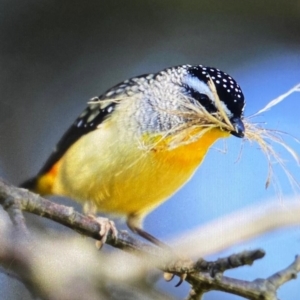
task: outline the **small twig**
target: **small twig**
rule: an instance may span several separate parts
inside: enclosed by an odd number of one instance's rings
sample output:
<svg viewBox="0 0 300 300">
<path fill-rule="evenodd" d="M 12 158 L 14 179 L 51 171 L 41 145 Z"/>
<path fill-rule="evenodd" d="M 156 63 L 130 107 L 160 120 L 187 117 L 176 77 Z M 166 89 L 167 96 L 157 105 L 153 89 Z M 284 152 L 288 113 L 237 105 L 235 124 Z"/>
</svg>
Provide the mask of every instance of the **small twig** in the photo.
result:
<svg viewBox="0 0 300 300">
<path fill-rule="evenodd" d="M 205 291 L 214 290 L 222 291 L 230 293 L 252 300 L 279 300 L 277 297 L 277 292 L 278 288 L 291 279 L 295 279 L 300 271 L 300 256 L 296 256 L 295 261 L 291 265 L 284 269 L 265 279 L 257 279 L 251 282 L 234 279 L 223 276 L 214 278 L 210 277 L 210 285 L 204 285 Z M 203 276 L 209 276 L 202 273 L 198 274 L 191 274 L 187 276 L 187 281 L 193 285 L 191 286 L 197 286 L 197 282 L 203 285 Z"/>
<path fill-rule="evenodd" d="M 278 272 L 277 272 L 268 278 L 266 279 L 277 289 L 281 286 L 288 281 L 289 281 L 292 279 L 296 279 L 297 277 L 297 273 L 299 273 L 300 271 L 300 257 L 298 254 L 295 258 L 294 262 L 291 265 L 284 269 Z"/>
<path fill-rule="evenodd" d="M 7 241 L 7 239 L 2 240 L 1 239 L 0 256 L 0 260 L 1 264 L 6 270 L 5 274 L 23 283 L 34 298 L 38 296 L 41 296 L 41 292 L 38 286 L 34 283 L 33 278 L 34 278 L 28 259 L 26 259 L 22 251 L 16 251 L 16 247 L 14 247 L 14 241 Z M 24 239 L 21 238 L 18 240 L 24 242 Z M 7 242 L 3 243 L 4 240 Z"/>
<path fill-rule="evenodd" d="M 208 290 L 206 290 L 200 285 L 196 287 L 192 286 L 192 287 L 187 298 L 185 299 L 188 300 L 201 300 L 204 295 L 207 291 Z"/>
<path fill-rule="evenodd" d="M 11 197 L 13 196 L 8 195 L 4 200 L 3 204 L 3 208 L 7 211 L 13 224 L 16 229 L 18 234 L 27 235 L 28 235 L 28 231 L 26 226 L 25 219 L 22 212 L 20 202 L 18 199 Z"/>
<path fill-rule="evenodd" d="M 249 251 L 244 251 L 240 253 L 231 255 L 227 257 L 223 258 L 219 258 L 218 260 L 209 262 L 201 258 L 196 262 L 195 267 L 195 271 L 200 272 L 208 272 L 213 278 L 218 273 L 222 273 L 227 270 L 235 268 L 246 265 L 252 265 L 255 260 L 263 258 L 265 256 L 265 252 L 261 249 Z"/>
</svg>

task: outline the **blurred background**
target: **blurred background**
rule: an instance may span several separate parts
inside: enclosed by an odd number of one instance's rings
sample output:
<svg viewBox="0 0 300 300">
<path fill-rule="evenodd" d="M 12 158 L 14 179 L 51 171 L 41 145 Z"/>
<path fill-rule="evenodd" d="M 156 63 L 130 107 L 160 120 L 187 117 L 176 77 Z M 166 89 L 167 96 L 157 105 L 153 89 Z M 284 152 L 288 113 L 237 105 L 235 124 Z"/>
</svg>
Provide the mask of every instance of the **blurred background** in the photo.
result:
<svg viewBox="0 0 300 300">
<path fill-rule="evenodd" d="M 133 76 L 158 71 L 167 67 L 182 64 L 201 64 L 218 68 L 232 75 L 241 86 L 247 101 L 245 116 L 251 115 L 268 103 L 300 82 L 300 0 L 235 1 L 207 0 L 122 1 L 34 0 L 0 0 L 0 176 L 13 183 L 17 184 L 35 174 L 40 168 L 63 133 L 83 109 L 90 98 L 101 94 L 117 83 Z M 245 142 L 239 161 L 242 140 L 231 137 L 225 146 L 223 141 L 218 142 L 209 153 L 203 164 L 191 181 L 170 200 L 158 208 L 146 218 L 145 229 L 162 240 L 174 237 L 211 220 L 251 204 L 260 203 L 274 197 L 280 201 L 277 188 L 264 189 L 268 170 L 267 160 L 257 146 Z M 291 263 L 295 255 L 300 253 L 300 228 L 290 228 L 271 233 L 208 258 L 211 259 L 246 249 L 262 248 L 267 251 L 267 256 L 250 267 L 244 267 L 225 274 L 247 280 L 268 276 Z M 300 93 L 293 95 L 270 111 L 263 114 L 257 121 L 266 123 L 266 127 L 284 131 L 300 139 Z M 0 273 L 0 299 L 32 299 L 21 283 Z M 157 284 L 158 289 L 165 291 L 175 299 L 183 299 L 189 290 L 187 283 L 178 288 L 160 279 Z M 287 300 L 298 299 L 300 292 L 299 278 L 283 286 L 279 292 L 279 298 Z M 275 164 L 274 169 L 283 196 L 292 195 L 293 191 L 283 171 Z M 299 168 L 281 148 L 276 148 L 285 160 L 288 168 L 299 182 L 300 178 Z M 231 295 L 211 291 L 204 299 L 242 299 Z M 287 141 L 299 154 L 300 145 L 288 137 Z M 74 204 L 58 198 L 69 205 Z"/>
</svg>

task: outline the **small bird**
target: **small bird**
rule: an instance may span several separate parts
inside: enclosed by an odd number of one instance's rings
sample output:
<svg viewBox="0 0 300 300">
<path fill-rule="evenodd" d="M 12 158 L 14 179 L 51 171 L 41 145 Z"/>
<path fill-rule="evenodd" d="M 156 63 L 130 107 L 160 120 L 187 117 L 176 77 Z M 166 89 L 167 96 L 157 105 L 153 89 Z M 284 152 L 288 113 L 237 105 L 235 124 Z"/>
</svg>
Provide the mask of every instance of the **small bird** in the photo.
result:
<svg viewBox="0 0 300 300">
<path fill-rule="evenodd" d="M 126 216 L 128 228 L 157 245 L 160 241 L 142 229 L 142 222 L 146 215 L 170 197 L 188 181 L 202 162 L 209 148 L 217 140 L 231 135 L 243 138 L 245 130 L 243 122 L 243 112 L 245 104 L 244 96 L 237 82 L 229 75 L 215 68 L 198 65 L 182 65 L 168 68 L 154 74 L 143 75 L 126 80 L 110 89 L 99 97 L 92 98 L 85 109 L 61 138 L 56 147 L 44 165 L 35 177 L 23 183 L 21 187 L 29 189 L 42 195 L 60 195 L 69 197 L 82 203 L 86 212 L 101 212 Z M 109 222 L 102 228 L 106 228 L 102 239 L 103 243 L 110 229 L 116 234 L 113 224 Z"/>
</svg>

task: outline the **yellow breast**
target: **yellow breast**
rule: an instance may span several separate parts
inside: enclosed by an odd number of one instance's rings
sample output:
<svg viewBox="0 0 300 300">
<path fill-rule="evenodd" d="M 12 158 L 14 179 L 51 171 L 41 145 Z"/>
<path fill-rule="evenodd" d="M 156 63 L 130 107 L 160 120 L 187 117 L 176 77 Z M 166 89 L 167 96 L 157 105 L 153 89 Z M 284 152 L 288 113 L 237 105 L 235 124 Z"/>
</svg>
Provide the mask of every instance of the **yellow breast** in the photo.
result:
<svg viewBox="0 0 300 300">
<path fill-rule="evenodd" d="M 52 189 L 52 193 L 68 196 L 83 203 L 89 202 L 95 205 L 99 211 L 124 215 L 135 214 L 145 214 L 173 195 L 181 186 L 188 181 L 202 161 L 209 148 L 218 138 L 226 137 L 230 134 L 215 128 L 205 133 L 196 141 L 171 149 L 158 147 L 146 150 L 137 143 L 122 143 L 110 134 L 105 137 L 105 130 L 98 130 L 82 138 L 69 149 L 57 166 L 57 172 Z"/>
</svg>

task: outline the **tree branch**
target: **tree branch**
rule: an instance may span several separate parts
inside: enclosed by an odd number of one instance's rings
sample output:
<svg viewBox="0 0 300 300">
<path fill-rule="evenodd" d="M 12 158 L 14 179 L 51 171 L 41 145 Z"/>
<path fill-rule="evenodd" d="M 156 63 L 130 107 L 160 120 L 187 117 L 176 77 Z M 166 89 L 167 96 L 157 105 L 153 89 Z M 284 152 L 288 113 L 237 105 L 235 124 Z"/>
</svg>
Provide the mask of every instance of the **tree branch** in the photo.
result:
<svg viewBox="0 0 300 300">
<path fill-rule="evenodd" d="M 107 243 L 113 247 L 134 253 L 141 257 L 146 257 L 145 264 L 155 266 L 166 272 L 172 273 L 182 277 L 182 274 L 187 274 L 186 281 L 193 285 L 188 299 L 194 300 L 200 299 L 205 292 L 212 290 L 216 290 L 234 294 L 250 299 L 259 299 L 264 300 L 277 299 L 276 294 L 277 289 L 287 281 L 293 279 L 300 270 L 300 259 L 297 257 L 294 263 L 285 269 L 276 273 L 268 278 L 256 280 L 252 282 L 240 280 L 223 276 L 223 272 L 229 269 L 253 263 L 256 259 L 262 258 L 265 253 L 261 250 L 244 252 L 220 259 L 214 262 L 207 262 L 201 259 L 194 263 L 189 260 L 178 259 L 175 254 L 159 247 L 142 242 L 126 232 L 121 231 L 115 240 L 109 232 Z M 40 216 L 45 217 L 70 228 L 86 236 L 96 239 L 101 239 L 99 234 L 100 228 L 99 224 L 93 219 L 77 212 L 72 208 L 57 204 L 43 198 L 26 190 L 17 188 L 0 180 L 0 203 L 9 213 L 13 222 L 17 228 L 27 231 L 21 210 L 33 213 Z M 6 260 L 5 251 L 0 253 L 0 261 L 4 265 Z M 292 217 L 291 224 L 295 224 L 296 219 Z M 204 243 L 199 249 L 203 248 L 208 243 Z M 280 218 L 277 210 L 276 219 Z M 7 251 L 13 251 L 8 246 Z M 25 264 L 26 268 L 20 268 L 25 270 L 29 266 Z M 17 258 L 22 260 L 22 255 Z M 266 226 L 262 226 L 265 231 Z M 26 272 L 27 276 L 31 272 Z M 25 262 L 21 260 L 20 264 Z"/>
<path fill-rule="evenodd" d="M 75 211 L 73 207 L 69 207 L 55 203 L 44 198 L 27 190 L 18 188 L 6 183 L 2 180 L 0 180 L 0 204 L 5 209 L 13 207 L 14 209 L 19 208 L 24 211 L 32 213 L 39 216 L 47 218 L 72 229 L 86 236 L 99 240 L 101 239 L 100 233 L 100 226 L 95 219 L 86 216 Z M 153 255 L 162 250 L 157 247 L 151 247 L 147 244 L 140 241 L 124 231 L 119 231 L 117 239 L 113 239 L 111 232 L 108 235 L 106 243 L 116 248 L 132 251 L 144 251 L 145 253 L 149 252 Z M 14 214 L 9 214 L 12 218 L 13 223 L 19 223 L 16 219 Z"/>
</svg>

